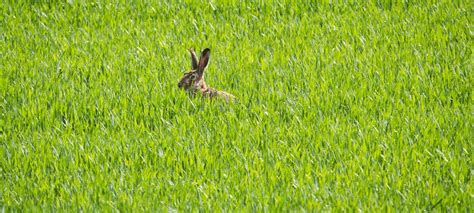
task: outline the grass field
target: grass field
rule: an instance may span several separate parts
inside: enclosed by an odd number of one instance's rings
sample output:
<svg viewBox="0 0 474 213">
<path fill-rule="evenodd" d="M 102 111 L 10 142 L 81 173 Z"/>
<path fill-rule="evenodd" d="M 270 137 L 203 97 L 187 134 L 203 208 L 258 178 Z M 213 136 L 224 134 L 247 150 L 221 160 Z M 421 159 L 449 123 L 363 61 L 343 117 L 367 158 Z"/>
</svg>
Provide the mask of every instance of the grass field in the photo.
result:
<svg viewBox="0 0 474 213">
<path fill-rule="evenodd" d="M 425 3 L 381 1 L 339 4 L 298 2 L 283 0 L 245 2 L 233 1 L 189 1 L 176 3 L 106 2 L 50 1 L 2 2 L 0 20 L 0 109 L 0 209 L 124 210 L 251 210 L 277 212 L 284 210 L 386 210 L 419 211 L 428 210 L 470 212 L 474 209 L 473 156 L 474 124 L 473 71 L 474 5 L 472 1 L 429 1 Z M 233 104 L 189 96 L 176 85 L 191 64 L 187 50 L 190 46 L 200 51 L 208 46 L 212 52 L 206 75 L 207 85 L 233 93 L 240 100 Z"/>
</svg>

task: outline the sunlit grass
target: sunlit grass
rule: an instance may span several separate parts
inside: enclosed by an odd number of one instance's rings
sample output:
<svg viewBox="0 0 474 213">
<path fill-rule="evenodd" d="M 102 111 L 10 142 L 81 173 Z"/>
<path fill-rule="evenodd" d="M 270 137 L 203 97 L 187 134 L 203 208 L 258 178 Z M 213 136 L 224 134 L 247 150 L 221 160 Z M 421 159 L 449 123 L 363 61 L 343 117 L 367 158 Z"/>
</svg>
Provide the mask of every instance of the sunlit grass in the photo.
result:
<svg viewBox="0 0 474 213">
<path fill-rule="evenodd" d="M 215 210 L 353 210 L 441 210 L 468 211 L 473 209 L 473 116 L 472 3 L 461 1 L 454 3 L 364 3 L 338 4 L 273 1 L 240 3 L 235 1 L 183 1 L 179 3 L 41 3 L 3 3 L 0 30 L 1 65 L 0 92 L 0 207 L 8 209 L 58 209 L 183 210 L 192 209 Z M 189 47 L 199 50 L 208 47 L 212 50 L 211 61 L 206 72 L 206 84 L 235 94 L 240 101 L 234 104 L 189 97 L 177 87 L 177 82 L 190 67 Z"/>
</svg>

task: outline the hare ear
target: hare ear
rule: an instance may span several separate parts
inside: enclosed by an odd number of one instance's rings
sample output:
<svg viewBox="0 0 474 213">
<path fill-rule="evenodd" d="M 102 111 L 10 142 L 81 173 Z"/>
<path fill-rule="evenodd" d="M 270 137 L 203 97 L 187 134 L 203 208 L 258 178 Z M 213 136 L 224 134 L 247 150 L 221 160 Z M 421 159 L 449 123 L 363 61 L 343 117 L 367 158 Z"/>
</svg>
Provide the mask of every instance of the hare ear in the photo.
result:
<svg viewBox="0 0 474 213">
<path fill-rule="evenodd" d="M 191 49 L 190 47 L 189 51 L 191 55 L 192 67 L 193 71 L 194 70 L 198 69 L 198 63 L 196 55 L 192 47 Z"/>
<path fill-rule="evenodd" d="M 203 50 L 200 57 L 198 68 L 199 72 L 201 72 L 202 73 L 207 65 L 209 61 L 210 54 L 210 50 L 211 49 L 207 48 Z"/>
</svg>

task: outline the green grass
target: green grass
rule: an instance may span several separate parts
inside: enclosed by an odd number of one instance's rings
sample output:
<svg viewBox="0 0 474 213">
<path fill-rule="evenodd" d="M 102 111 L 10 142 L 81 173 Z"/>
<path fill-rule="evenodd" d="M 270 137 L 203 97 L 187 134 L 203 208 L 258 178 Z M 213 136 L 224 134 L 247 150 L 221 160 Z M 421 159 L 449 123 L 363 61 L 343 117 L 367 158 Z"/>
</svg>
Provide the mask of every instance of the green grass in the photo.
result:
<svg viewBox="0 0 474 213">
<path fill-rule="evenodd" d="M 375 211 L 386 210 L 419 211 L 428 210 L 466 212 L 474 210 L 473 123 L 474 108 L 473 99 L 473 1 L 436 1 L 429 3 L 383 1 L 339 4 L 271 1 L 250 2 L 226 1 L 183 1 L 175 4 L 163 2 L 148 3 L 52 1 L 3 2 L 1 6 L 0 39 L 1 60 L 0 69 L 0 209 L 129 210 L 261 210 L 273 212 L 284 210 L 352 210 Z M 190 46 L 200 50 L 208 46 L 212 52 L 206 78 L 208 85 L 235 94 L 240 101 L 234 104 L 189 97 L 176 84 L 191 65 L 187 50 Z"/>
</svg>

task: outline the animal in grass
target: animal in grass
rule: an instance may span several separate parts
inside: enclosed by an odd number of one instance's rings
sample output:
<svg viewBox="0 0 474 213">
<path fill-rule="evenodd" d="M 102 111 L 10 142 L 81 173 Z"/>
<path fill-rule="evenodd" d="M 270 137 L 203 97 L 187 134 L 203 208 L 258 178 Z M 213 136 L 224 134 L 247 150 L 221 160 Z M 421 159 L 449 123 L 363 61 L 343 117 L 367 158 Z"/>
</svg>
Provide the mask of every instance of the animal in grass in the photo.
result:
<svg viewBox="0 0 474 213">
<path fill-rule="evenodd" d="M 211 49 L 207 48 L 203 50 L 200 57 L 198 62 L 195 52 L 192 48 L 189 51 L 191 56 L 192 68 L 189 72 L 185 73 L 179 82 L 178 87 L 183 89 L 187 91 L 192 95 L 200 94 L 204 97 L 209 98 L 222 98 L 228 102 L 237 100 L 235 96 L 229 93 L 222 91 L 217 90 L 213 88 L 208 87 L 204 79 L 204 71 L 208 64 L 210 56 L 210 50 Z"/>
</svg>

